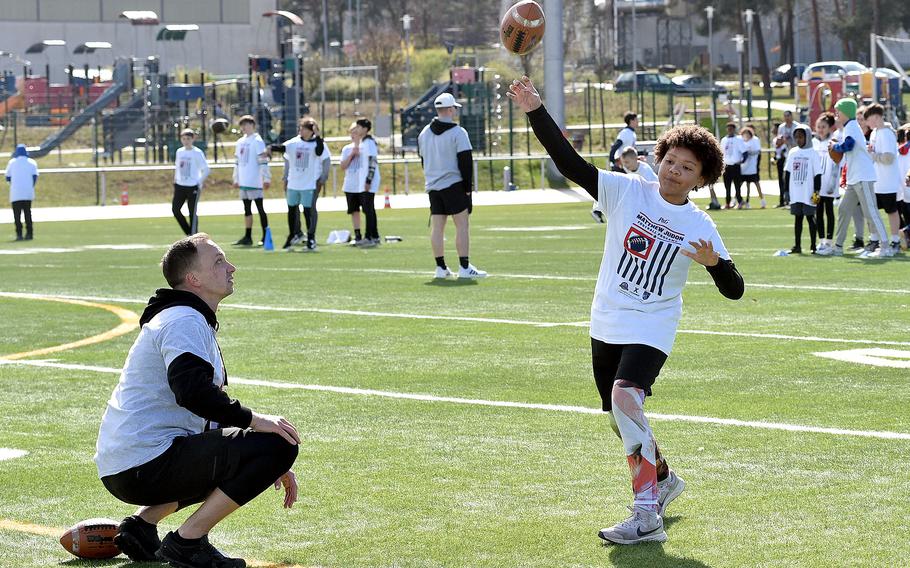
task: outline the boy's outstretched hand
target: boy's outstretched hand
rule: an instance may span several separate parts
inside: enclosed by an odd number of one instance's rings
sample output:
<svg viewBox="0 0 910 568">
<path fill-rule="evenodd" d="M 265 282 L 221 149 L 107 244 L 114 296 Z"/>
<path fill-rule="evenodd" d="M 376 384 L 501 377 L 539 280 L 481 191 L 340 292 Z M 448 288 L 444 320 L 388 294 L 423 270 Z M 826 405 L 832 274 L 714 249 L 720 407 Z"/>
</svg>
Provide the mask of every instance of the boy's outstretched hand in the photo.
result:
<svg viewBox="0 0 910 568">
<path fill-rule="evenodd" d="M 704 266 L 709 267 L 717 265 L 719 261 L 719 255 L 714 251 L 712 242 L 699 239 L 698 243 L 694 241 L 689 241 L 689 244 L 694 248 L 694 252 L 690 252 L 685 249 L 680 249 L 681 254 Z"/>
<path fill-rule="evenodd" d="M 542 104 L 540 94 L 527 76 L 523 76 L 520 80 L 513 80 L 506 94 L 510 98 L 518 105 L 520 109 L 526 113 L 538 109 Z"/>
</svg>

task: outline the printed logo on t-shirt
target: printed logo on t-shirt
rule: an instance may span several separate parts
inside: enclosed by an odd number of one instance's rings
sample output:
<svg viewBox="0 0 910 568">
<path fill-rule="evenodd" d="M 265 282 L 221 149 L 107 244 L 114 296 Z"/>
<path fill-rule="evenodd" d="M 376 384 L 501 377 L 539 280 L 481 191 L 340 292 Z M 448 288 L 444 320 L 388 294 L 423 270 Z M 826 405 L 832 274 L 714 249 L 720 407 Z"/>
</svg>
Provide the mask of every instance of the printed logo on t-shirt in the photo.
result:
<svg viewBox="0 0 910 568">
<path fill-rule="evenodd" d="M 238 150 L 239 154 L 238 164 L 242 165 L 247 165 L 249 161 L 249 149 L 247 145 L 244 144 L 239 146 Z"/>
<path fill-rule="evenodd" d="M 667 225 L 653 221 L 643 213 L 639 212 L 634 223 L 626 233 L 624 251 L 617 267 L 617 274 L 625 280 L 619 284 L 620 293 L 646 301 L 652 294 L 662 295 L 665 280 L 684 240 L 684 235 L 671 229 Z"/>
<path fill-rule="evenodd" d="M 305 171 L 309 166 L 309 153 L 302 148 L 298 147 L 295 151 L 295 168 L 299 171 Z"/>
<path fill-rule="evenodd" d="M 792 181 L 798 184 L 805 182 L 808 174 L 808 159 L 804 157 L 800 156 L 798 157 L 794 157 L 791 168 L 792 169 L 791 176 Z"/>
<path fill-rule="evenodd" d="M 191 160 L 185 158 L 181 158 L 179 162 L 179 167 L 180 177 L 183 181 L 191 177 Z"/>
</svg>

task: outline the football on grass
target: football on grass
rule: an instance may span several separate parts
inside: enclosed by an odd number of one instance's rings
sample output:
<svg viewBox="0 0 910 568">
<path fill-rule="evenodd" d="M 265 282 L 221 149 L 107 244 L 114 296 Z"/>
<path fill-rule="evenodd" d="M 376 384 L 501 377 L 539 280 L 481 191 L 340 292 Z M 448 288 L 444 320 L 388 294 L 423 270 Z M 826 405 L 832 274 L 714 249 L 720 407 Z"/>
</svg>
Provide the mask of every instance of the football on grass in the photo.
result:
<svg viewBox="0 0 910 568">
<path fill-rule="evenodd" d="M 518 55 L 525 55 L 535 48 L 540 42 L 545 30 L 545 20 L 543 11 L 540 5 L 533 0 L 522 0 L 508 9 L 502 19 L 500 28 L 501 44 L 509 51 Z"/>
<path fill-rule="evenodd" d="M 117 556 L 120 552 L 113 542 L 114 537 L 118 532 L 118 521 L 102 518 L 95 518 L 82 521 L 67 530 L 60 538 L 62 547 L 75 556 L 87 559 L 108 559 Z"/>
</svg>

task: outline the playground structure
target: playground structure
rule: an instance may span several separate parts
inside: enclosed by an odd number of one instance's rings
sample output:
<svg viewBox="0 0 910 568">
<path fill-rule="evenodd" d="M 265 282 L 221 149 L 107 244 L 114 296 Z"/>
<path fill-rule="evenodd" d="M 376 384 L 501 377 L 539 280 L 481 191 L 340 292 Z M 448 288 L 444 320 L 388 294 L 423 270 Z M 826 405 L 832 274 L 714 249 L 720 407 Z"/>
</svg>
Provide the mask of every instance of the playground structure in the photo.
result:
<svg viewBox="0 0 910 568">
<path fill-rule="evenodd" d="M 800 120 L 813 126 L 819 115 L 825 112 L 834 112 L 834 104 L 843 96 L 852 96 L 868 103 L 876 101 L 882 104 L 886 109 L 887 119 L 893 123 L 899 123 L 906 119 L 906 110 L 902 102 L 901 81 L 870 70 L 862 72 L 830 77 L 819 74 L 797 84 L 797 96 L 796 105 L 800 112 Z"/>
</svg>

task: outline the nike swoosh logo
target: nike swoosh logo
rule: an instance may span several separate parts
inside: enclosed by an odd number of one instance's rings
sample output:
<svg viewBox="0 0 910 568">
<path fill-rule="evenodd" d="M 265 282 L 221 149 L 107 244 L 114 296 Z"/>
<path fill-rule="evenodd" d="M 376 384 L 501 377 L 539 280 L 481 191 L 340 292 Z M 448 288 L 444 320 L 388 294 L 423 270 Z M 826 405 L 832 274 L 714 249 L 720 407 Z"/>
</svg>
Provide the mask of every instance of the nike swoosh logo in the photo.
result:
<svg viewBox="0 0 910 568">
<path fill-rule="evenodd" d="M 658 527 L 652 530 L 644 532 L 642 532 L 640 528 L 636 529 L 637 534 L 639 537 L 643 537 L 661 530 L 662 527 L 658 526 Z"/>
</svg>

